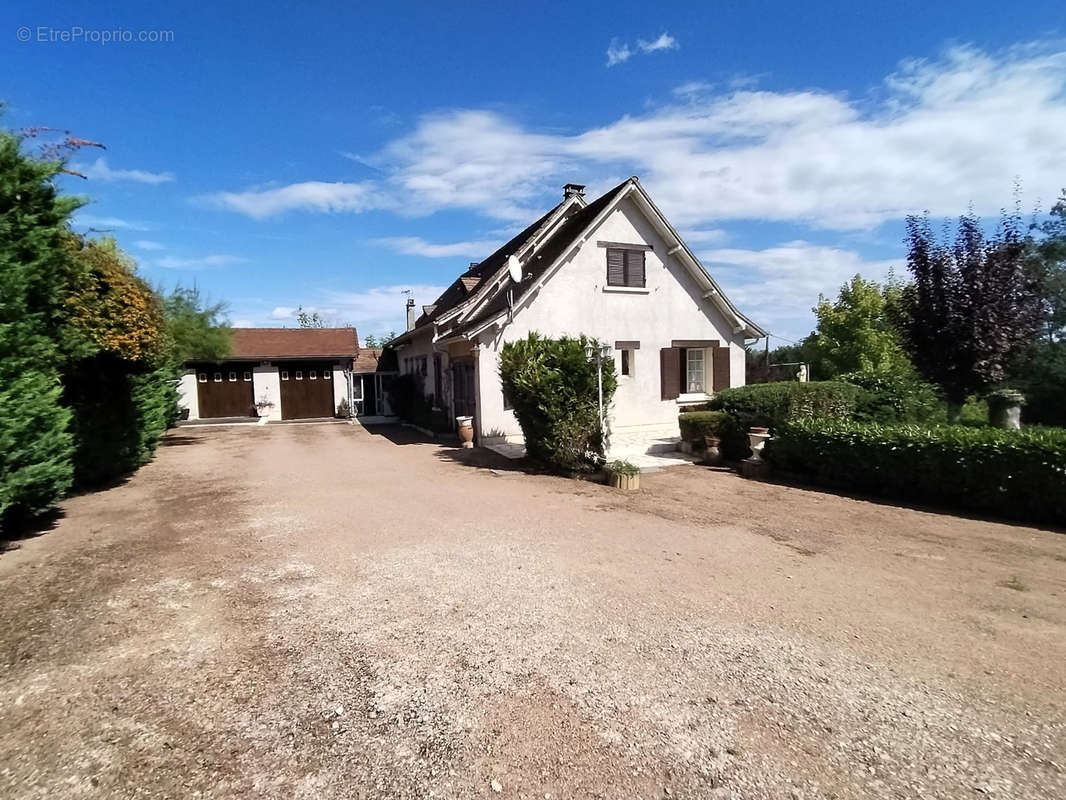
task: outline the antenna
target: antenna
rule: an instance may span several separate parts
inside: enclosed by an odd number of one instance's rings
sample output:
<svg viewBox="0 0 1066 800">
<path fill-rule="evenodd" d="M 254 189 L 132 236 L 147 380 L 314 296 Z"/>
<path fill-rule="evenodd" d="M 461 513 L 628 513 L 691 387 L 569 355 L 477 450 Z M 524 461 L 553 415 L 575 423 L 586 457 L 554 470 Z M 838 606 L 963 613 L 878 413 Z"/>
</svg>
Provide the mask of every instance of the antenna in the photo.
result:
<svg viewBox="0 0 1066 800">
<path fill-rule="evenodd" d="M 510 277 L 513 283 L 517 284 L 521 282 L 522 278 L 522 271 L 520 261 L 514 254 L 508 256 L 507 264 Z"/>
</svg>

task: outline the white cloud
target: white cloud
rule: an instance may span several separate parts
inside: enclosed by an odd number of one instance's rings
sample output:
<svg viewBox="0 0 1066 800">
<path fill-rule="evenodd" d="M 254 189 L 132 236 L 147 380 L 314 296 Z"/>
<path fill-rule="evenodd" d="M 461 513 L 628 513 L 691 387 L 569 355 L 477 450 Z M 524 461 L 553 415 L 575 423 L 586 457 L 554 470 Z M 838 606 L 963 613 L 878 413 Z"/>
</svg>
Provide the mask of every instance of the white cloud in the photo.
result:
<svg viewBox="0 0 1066 800">
<path fill-rule="evenodd" d="M 893 268 L 900 275 L 904 270 L 904 260 L 866 260 L 856 251 L 797 240 L 761 250 L 723 248 L 702 252 L 700 258 L 706 268 L 722 287 L 724 292 L 746 315 L 776 334 L 792 339 L 797 339 L 809 333 L 815 323 L 811 311 L 820 293 L 835 299 L 840 286 L 857 273 L 867 279 L 882 281 Z"/>
<path fill-rule="evenodd" d="M 1066 130 L 1066 54 L 1030 46 L 992 55 L 968 48 L 953 48 L 939 61 L 907 62 L 871 94 L 858 99 L 820 90 L 782 91 L 731 90 L 721 94 L 687 95 L 688 100 L 574 134 L 540 133 L 490 110 L 460 110 L 424 116 L 410 134 L 389 144 L 378 157 L 388 185 L 412 213 L 464 207 L 498 219 L 529 221 L 568 179 L 593 184 L 609 176 L 637 174 L 676 225 L 693 228 L 738 219 L 789 221 L 842 230 L 867 229 L 925 208 L 937 215 L 956 215 L 972 204 L 978 213 L 994 215 L 1009 197 L 1015 176 L 1021 177 L 1027 198 L 1047 200 L 1056 197 L 1066 171 L 1066 148 L 1061 147 L 1061 131 Z"/>
<path fill-rule="evenodd" d="M 607 58 L 607 66 L 610 67 L 627 61 L 633 54 L 633 52 L 627 43 L 621 41 L 614 37 L 611 41 L 606 52 Z"/>
<path fill-rule="evenodd" d="M 682 237 L 686 243 L 690 245 L 697 244 L 719 244 L 723 243 L 729 239 L 729 234 L 726 230 L 712 228 L 700 230 L 696 229 L 683 232 Z"/>
<path fill-rule="evenodd" d="M 248 318 L 239 318 L 231 321 L 230 324 L 232 327 L 239 328 L 244 328 L 255 327 L 255 324 L 253 320 Z"/>
<path fill-rule="evenodd" d="M 500 246 L 498 242 L 485 240 L 464 241 L 449 243 L 430 243 L 420 237 L 384 237 L 374 241 L 404 255 L 413 255 L 431 258 L 436 258 L 466 256 L 474 257 L 487 256 L 496 251 Z"/>
<path fill-rule="evenodd" d="M 340 212 L 359 212 L 382 206 L 373 183 L 307 181 L 279 187 L 249 190 L 241 192 L 219 192 L 205 197 L 210 204 L 238 212 L 257 219 L 262 219 L 289 211 L 298 210 L 335 213 Z"/>
<path fill-rule="evenodd" d="M 224 254 L 214 254 L 204 256 L 187 258 L 171 256 L 167 256 L 159 259 L 155 262 L 156 266 L 163 268 L 170 269 L 196 270 L 223 267 L 247 262 L 246 258 Z"/>
<path fill-rule="evenodd" d="M 155 241 L 145 240 L 138 240 L 133 242 L 133 246 L 140 250 L 151 251 L 158 251 L 166 249 L 164 244 Z"/>
<path fill-rule="evenodd" d="M 153 185 L 174 181 L 175 177 L 171 172 L 156 173 L 135 169 L 112 169 L 108 164 L 105 158 L 101 157 L 88 166 L 81 166 L 75 165 L 73 169 L 88 178 L 108 182 L 129 181 Z"/>
<path fill-rule="evenodd" d="M 679 47 L 677 40 L 672 36 L 665 32 L 652 40 L 638 39 L 635 48 L 631 47 L 628 43 L 617 38 L 612 38 L 606 51 L 607 59 L 606 66 L 609 67 L 626 62 L 634 55 L 638 53 L 648 54 L 660 51 L 676 49 Z"/>
<path fill-rule="evenodd" d="M 297 307 L 277 306 L 269 314 L 269 318 L 273 320 L 285 320 L 293 318 L 297 310 Z"/>
<path fill-rule="evenodd" d="M 336 317 L 355 325 L 362 335 L 369 333 L 379 334 L 392 330 L 403 331 L 405 327 L 405 304 L 407 296 L 403 290 L 409 290 L 416 303 L 416 312 L 420 314 L 422 305 L 432 303 L 443 291 L 445 287 L 430 285 L 395 285 L 376 287 L 360 291 L 346 292 L 331 291 L 323 293 L 323 299 L 334 311 Z"/>
<path fill-rule="evenodd" d="M 78 212 L 72 219 L 72 224 L 78 227 L 90 228 L 97 231 L 105 231 L 115 229 L 138 231 L 150 230 L 150 226 L 144 223 L 111 216 L 104 217 Z"/>
<path fill-rule="evenodd" d="M 638 39 L 637 45 L 642 52 L 647 53 L 651 53 L 663 50 L 679 49 L 679 45 L 674 37 L 664 32 L 660 36 L 653 40 L 649 41 Z"/>
</svg>

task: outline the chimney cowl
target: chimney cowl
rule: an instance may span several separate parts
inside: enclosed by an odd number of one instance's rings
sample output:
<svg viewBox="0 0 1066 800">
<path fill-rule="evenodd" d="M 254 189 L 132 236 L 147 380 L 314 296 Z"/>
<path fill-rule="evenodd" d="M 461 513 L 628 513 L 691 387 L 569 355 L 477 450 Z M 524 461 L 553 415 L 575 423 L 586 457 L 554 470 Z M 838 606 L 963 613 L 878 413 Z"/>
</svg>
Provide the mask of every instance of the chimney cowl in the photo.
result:
<svg viewBox="0 0 1066 800">
<path fill-rule="evenodd" d="M 408 297 L 406 303 L 407 331 L 412 331 L 415 327 L 416 318 L 415 307 L 415 301 L 413 297 Z"/>
<path fill-rule="evenodd" d="M 569 183 L 563 187 L 564 191 L 564 199 L 568 199 L 575 196 L 582 197 L 583 199 L 585 192 L 585 185 Z"/>
</svg>

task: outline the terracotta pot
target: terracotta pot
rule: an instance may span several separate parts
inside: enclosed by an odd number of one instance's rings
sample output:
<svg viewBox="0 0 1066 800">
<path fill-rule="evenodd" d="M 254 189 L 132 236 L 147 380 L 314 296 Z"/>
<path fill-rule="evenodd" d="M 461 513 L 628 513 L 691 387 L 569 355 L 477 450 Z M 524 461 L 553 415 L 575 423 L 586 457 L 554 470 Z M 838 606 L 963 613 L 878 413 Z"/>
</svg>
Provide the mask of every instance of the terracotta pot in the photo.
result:
<svg viewBox="0 0 1066 800">
<path fill-rule="evenodd" d="M 711 466 L 719 465 L 722 461 L 722 457 L 720 451 L 720 437 L 704 436 L 705 450 L 704 463 Z"/>
<path fill-rule="evenodd" d="M 472 417 L 466 416 L 461 416 L 456 418 L 458 425 L 458 434 L 461 442 L 461 446 L 468 449 L 473 447 L 474 431 L 472 425 Z"/>
</svg>

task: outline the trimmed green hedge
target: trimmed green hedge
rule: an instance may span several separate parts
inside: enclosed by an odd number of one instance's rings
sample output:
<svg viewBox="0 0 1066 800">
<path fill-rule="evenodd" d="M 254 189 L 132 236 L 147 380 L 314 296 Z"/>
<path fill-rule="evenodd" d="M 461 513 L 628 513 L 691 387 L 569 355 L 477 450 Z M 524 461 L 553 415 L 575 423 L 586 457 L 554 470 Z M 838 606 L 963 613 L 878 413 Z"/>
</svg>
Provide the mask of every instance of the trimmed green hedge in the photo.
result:
<svg viewBox="0 0 1066 800">
<path fill-rule="evenodd" d="M 694 411 L 679 414 L 679 425 L 682 439 L 686 441 L 699 441 L 702 447 L 702 437 L 707 436 L 718 437 L 721 441 L 721 451 L 725 458 L 732 460 L 742 459 L 749 456 L 748 439 L 744 431 L 730 415 L 723 411 Z"/>
<path fill-rule="evenodd" d="M 860 371 L 840 375 L 836 380 L 858 386 L 865 391 L 858 398 L 856 413 L 857 420 L 868 422 L 895 423 L 915 422 L 933 423 L 946 421 L 946 405 L 936 387 L 915 377 L 888 372 L 870 371 Z"/>
<path fill-rule="evenodd" d="M 882 425 L 833 420 L 799 420 L 778 425 L 764 453 L 774 467 L 830 486 L 938 504 L 1025 520 L 1066 523 L 1066 430 L 1040 428 L 1011 431 L 950 426 Z"/>
<path fill-rule="evenodd" d="M 849 419 L 854 415 L 863 390 L 853 384 L 831 381 L 817 382 L 779 382 L 747 385 L 718 392 L 707 405 L 710 410 L 723 411 L 733 417 L 744 431 L 753 426 L 775 427 L 788 421 L 807 418 Z"/>
</svg>

